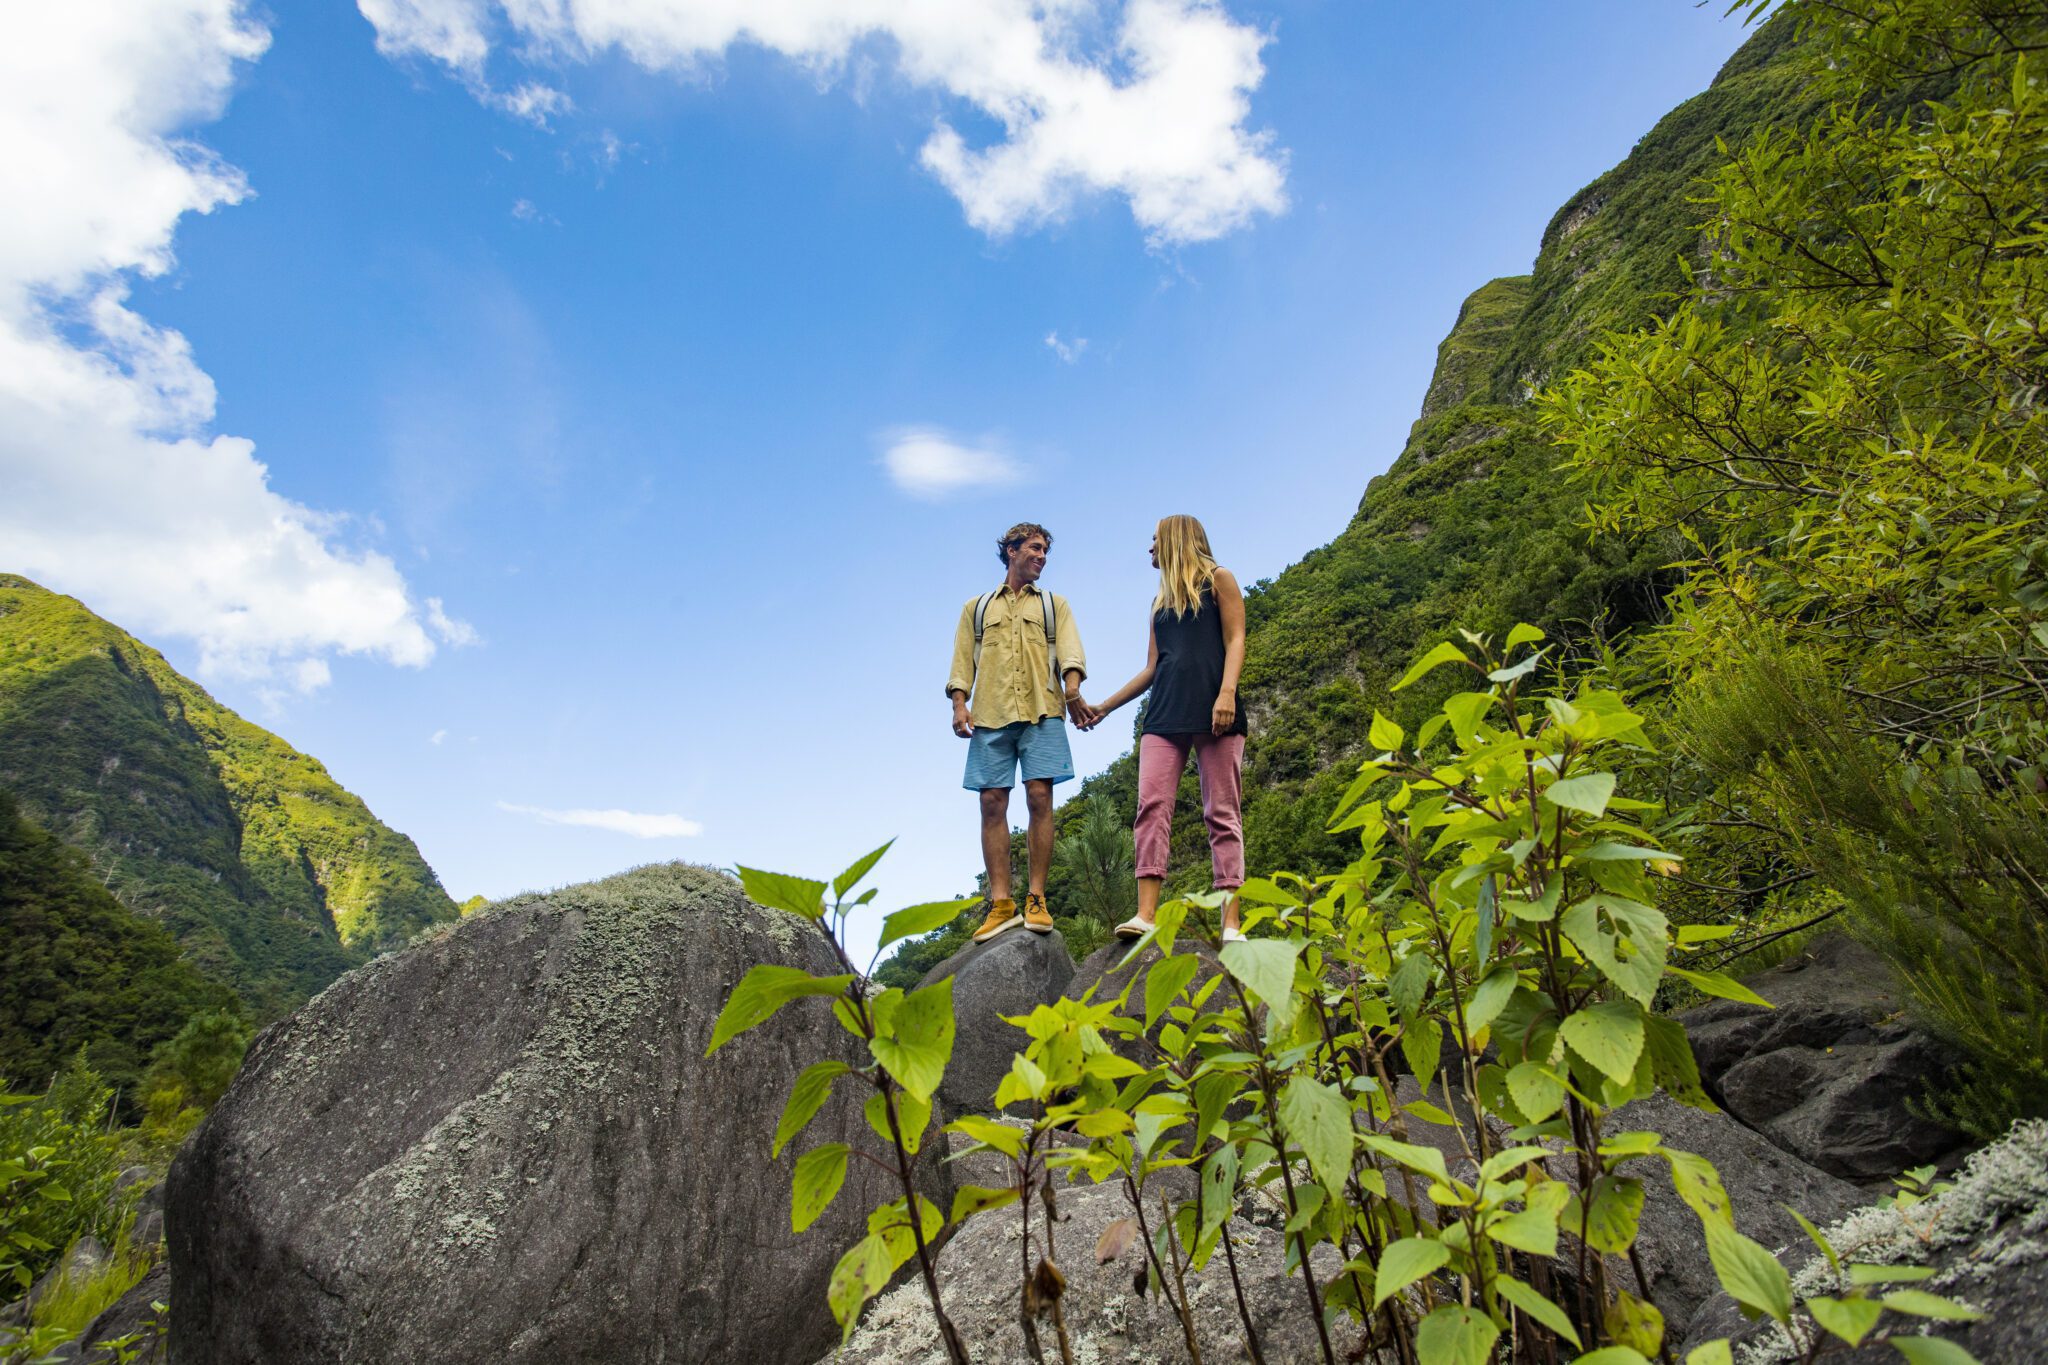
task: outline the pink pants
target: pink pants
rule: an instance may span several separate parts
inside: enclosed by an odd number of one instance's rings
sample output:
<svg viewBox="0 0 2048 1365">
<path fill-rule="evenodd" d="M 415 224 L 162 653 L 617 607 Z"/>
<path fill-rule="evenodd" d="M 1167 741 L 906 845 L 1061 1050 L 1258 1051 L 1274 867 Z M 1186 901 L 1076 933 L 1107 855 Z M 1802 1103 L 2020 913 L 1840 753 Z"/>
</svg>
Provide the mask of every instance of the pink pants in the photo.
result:
<svg viewBox="0 0 2048 1365">
<path fill-rule="evenodd" d="M 1136 877 L 1163 878 L 1167 873 L 1174 802 L 1190 747 L 1197 757 L 1204 817 L 1212 855 L 1213 885 L 1220 890 L 1238 887 L 1246 880 L 1241 818 L 1241 770 L 1245 740 L 1243 736 L 1182 735 L 1170 737 L 1145 733 L 1139 744 L 1139 795 L 1134 831 Z"/>
</svg>

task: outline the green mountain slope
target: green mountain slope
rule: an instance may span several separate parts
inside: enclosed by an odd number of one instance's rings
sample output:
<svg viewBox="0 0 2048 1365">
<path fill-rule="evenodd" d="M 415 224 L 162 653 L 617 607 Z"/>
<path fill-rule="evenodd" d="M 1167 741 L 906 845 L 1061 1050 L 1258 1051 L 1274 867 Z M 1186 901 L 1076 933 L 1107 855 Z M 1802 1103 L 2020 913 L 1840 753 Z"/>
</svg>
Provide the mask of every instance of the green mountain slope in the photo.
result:
<svg viewBox="0 0 2048 1365">
<path fill-rule="evenodd" d="M 162 923 L 204 972 L 233 986 L 260 1016 L 287 1010 L 374 952 L 400 943 L 423 926 L 457 917 L 454 906 L 410 840 L 384 826 L 316 761 L 220 705 L 152 650 L 76 602 L 17 576 L 0 574 L 0 787 L 15 793 L 25 814 L 88 857 L 94 872 L 131 910 Z"/>
<path fill-rule="evenodd" d="M 1331 871 L 1347 863 L 1357 847 L 1323 833 L 1328 811 L 1351 775 L 1338 761 L 1362 745 L 1374 703 L 1425 644 L 1457 627 L 1498 630 L 1521 619 L 1539 623 L 1575 649 L 1623 633 L 1657 614 L 1677 545 L 1590 538 L 1581 525 L 1582 492 L 1559 473 L 1560 453 L 1538 429 L 1529 396 L 1587 358 L 1601 334 L 1640 326 L 1667 309 L 1700 251 L 1701 206 L 1689 201 L 1697 180 L 1723 160 L 1716 139 L 1735 145 L 1763 127 L 1802 125 L 1817 111 L 1785 17 L 1764 24 L 1701 93 L 1667 114 L 1618 165 L 1566 201 L 1547 226 L 1531 274 L 1491 281 L 1469 296 L 1439 350 L 1435 372 L 1406 445 L 1386 473 L 1369 483 L 1352 521 L 1336 539 L 1249 592 L 1247 657 L 1241 690 L 1249 717 L 1245 824 L 1251 870 Z M 1135 807 L 1136 760 L 1127 754 L 1060 808 L 1061 838 L 1073 836 L 1092 801 L 1108 800 L 1128 819 Z M 1207 888 L 1208 858 L 1191 767 L 1174 832 L 1174 886 Z M 1420 686 L 1403 696 L 1398 718 L 1409 722 L 1433 709 L 1436 698 Z M 1057 914 L 1082 912 L 1056 871 L 1047 889 Z M 907 962 L 925 949 L 914 943 L 901 950 Z"/>
<path fill-rule="evenodd" d="M 0 791 L 0 982 L 0 1088 L 42 1089 L 66 1060 L 87 1047 L 100 1074 L 132 1084 L 156 1044 L 175 1036 L 190 1016 L 202 1010 L 235 1009 L 235 996 L 226 986 L 205 977 L 181 955 L 177 942 L 163 927 L 128 910 L 93 876 L 85 858 L 22 816 L 13 797 Z"/>
</svg>

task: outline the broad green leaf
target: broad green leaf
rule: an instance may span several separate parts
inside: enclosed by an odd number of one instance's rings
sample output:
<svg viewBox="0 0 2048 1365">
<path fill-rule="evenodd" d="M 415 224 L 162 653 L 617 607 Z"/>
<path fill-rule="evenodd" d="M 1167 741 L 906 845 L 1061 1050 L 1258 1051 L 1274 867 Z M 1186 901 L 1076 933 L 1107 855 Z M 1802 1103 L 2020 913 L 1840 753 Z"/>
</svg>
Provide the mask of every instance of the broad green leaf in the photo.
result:
<svg viewBox="0 0 2048 1365">
<path fill-rule="evenodd" d="M 1980 1365 L 1976 1357 L 1960 1344 L 1942 1338 L 1899 1335 L 1890 1337 L 1888 1342 L 1912 1365 Z"/>
<path fill-rule="evenodd" d="M 842 1346 L 850 1336 L 866 1302 L 884 1287 L 894 1270 L 891 1252 L 881 1236 L 869 1234 L 844 1253 L 834 1268 L 828 1287 L 828 1303 L 842 1330 Z"/>
<path fill-rule="evenodd" d="M 1732 1345 L 1727 1339 L 1723 1338 L 1707 1342 L 1689 1352 L 1686 1357 L 1685 1365 L 1733 1365 Z"/>
<path fill-rule="evenodd" d="M 1830 1241 L 1826 1237 L 1813 1223 L 1797 1210 L 1788 1205 L 1780 1205 L 1795 1219 L 1812 1242 L 1821 1250 L 1829 1265 L 1838 1277 L 1842 1273 L 1842 1267 L 1838 1256 Z"/>
<path fill-rule="evenodd" d="M 1468 747 L 1474 742 L 1479 724 L 1491 709 L 1496 699 L 1491 692 L 1466 692 L 1453 695 L 1442 704 L 1441 711 L 1449 720 L 1459 744 Z"/>
<path fill-rule="evenodd" d="M 1531 1254 L 1552 1257 L 1556 1255 L 1557 1235 L 1556 1217 L 1538 1210 L 1522 1210 L 1488 1224 L 1487 1235 L 1491 1240 Z"/>
<path fill-rule="evenodd" d="M 999 1083 L 993 1102 L 998 1110 L 1006 1109 L 1010 1104 L 1044 1096 L 1047 1081 L 1044 1071 L 1024 1054 L 1014 1054 L 1011 1068 Z"/>
<path fill-rule="evenodd" d="M 993 1147 L 1007 1156 L 1016 1157 L 1023 1149 L 1028 1135 L 1017 1127 L 984 1115 L 967 1115 L 947 1125 L 947 1131 L 957 1132 Z"/>
<path fill-rule="evenodd" d="M 1414 1020 L 1403 1028 L 1400 1040 L 1401 1051 L 1419 1088 L 1427 1092 L 1438 1068 L 1442 1050 L 1443 1028 L 1434 1017 L 1423 1016 Z"/>
<path fill-rule="evenodd" d="M 1418 950 L 1409 953 L 1395 969 L 1388 983 L 1388 994 L 1404 1020 L 1414 1018 L 1420 1009 L 1433 975 L 1433 962 L 1426 952 Z"/>
<path fill-rule="evenodd" d="M 704 1055 L 709 1056 L 733 1038 L 769 1019 L 790 1001 L 807 996 L 841 995 L 853 980 L 852 976 L 817 977 L 799 968 L 770 964 L 757 964 L 734 987 L 718 1017 Z"/>
<path fill-rule="evenodd" d="M 963 1185 L 956 1190 L 952 1207 L 951 1221 L 957 1223 L 975 1214 L 1015 1202 L 1020 1198 L 1017 1187 L 990 1187 Z"/>
<path fill-rule="evenodd" d="M 1410 1169 L 1424 1173 L 1445 1184 L 1450 1182 L 1443 1153 L 1434 1148 L 1407 1143 L 1378 1134 L 1363 1133 L 1359 1135 L 1359 1142 Z"/>
<path fill-rule="evenodd" d="M 1450 1305 L 1436 1309 L 1421 1321 L 1416 1330 L 1415 1347 L 1418 1359 L 1432 1365 L 1483 1365 L 1491 1359 L 1494 1346 L 1499 1336 L 1499 1328 L 1486 1314 L 1470 1307 Z"/>
<path fill-rule="evenodd" d="M 833 880 L 832 889 L 835 898 L 844 897 L 848 891 L 865 877 L 893 845 L 893 838 L 868 854 L 859 859 Z"/>
<path fill-rule="evenodd" d="M 1074 1124 L 1074 1131 L 1087 1138 L 1104 1138 L 1133 1130 L 1134 1123 L 1130 1115 L 1121 1109 L 1107 1108 L 1092 1111 L 1081 1116 Z"/>
<path fill-rule="evenodd" d="M 1404 729 L 1375 709 L 1369 729 L 1368 740 L 1374 749 L 1391 752 L 1399 750 L 1405 737 Z"/>
<path fill-rule="evenodd" d="M 1933 1277 L 1936 1272 L 1934 1268 L 1925 1266 L 1891 1266 L 1864 1264 L 1858 1263 L 1847 1267 L 1848 1280 L 1852 1286 L 1863 1287 L 1879 1284 L 1923 1281 Z"/>
<path fill-rule="evenodd" d="M 1637 1060 L 1643 1049 L 1645 1033 L 1641 1009 L 1633 1003 L 1603 1002 L 1575 1012 L 1564 1020 L 1559 1031 L 1566 1044 L 1585 1061 L 1619 1084 L 1627 1084 L 1633 1079 Z"/>
<path fill-rule="evenodd" d="M 1696 1154 L 1665 1148 L 1660 1152 L 1668 1163 L 1675 1192 L 1704 1224 L 1712 1221 L 1733 1228 L 1732 1204 L 1717 1170 L 1709 1160 Z"/>
<path fill-rule="evenodd" d="M 745 893 L 756 905 L 785 910 L 814 921 L 822 917 L 825 910 L 823 898 L 826 887 L 823 882 L 750 868 L 742 865 L 738 868 Z"/>
<path fill-rule="evenodd" d="M 1145 1023 L 1148 1030 L 1194 977 L 1200 968 L 1200 958 L 1194 954 L 1178 954 L 1160 959 L 1147 972 L 1145 990 Z"/>
<path fill-rule="evenodd" d="M 1684 948 L 1725 938 L 1739 932 L 1739 925 L 1725 925 L 1689 924 L 1680 926 L 1676 930 L 1676 942 Z"/>
<path fill-rule="evenodd" d="M 1703 1222 L 1710 1260 L 1723 1289 L 1742 1306 L 1767 1315 L 1781 1324 L 1788 1322 L 1793 1308 L 1788 1274 L 1769 1251 L 1734 1229 L 1715 1220 Z"/>
<path fill-rule="evenodd" d="M 1204 1237 L 1221 1227 L 1234 1210 L 1236 1185 L 1239 1168 L 1238 1148 L 1234 1144 L 1225 1143 L 1212 1152 L 1202 1167 L 1200 1185 L 1202 1204 L 1199 1232 Z"/>
<path fill-rule="evenodd" d="M 1438 644 L 1413 665 L 1390 690 L 1396 692 L 1403 690 L 1423 677 L 1436 668 L 1449 663 L 1471 663 L 1466 655 L 1455 645 L 1447 641 Z M 1396 746 L 1389 745 L 1380 747 L 1392 748 Z"/>
<path fill-rule="evenodd" d="M 1574 1365 L 1650 1365 L 1645 1356 L 1628 1346 L 1612 1345 L 1575 1357 Z"/>
<path fill-rule="evenodd" d="M 1578 862 L 1612 861 L 1682 861 L 1680 856 L 1666 851 L 1608 841 L 1602 841 L 1586 849 L 1576 852 L 1573 856 Z"/>
<path fill-rule="evenodd" d="M 1547 638 L 1545 634 L 1540 628 L 1528 623 L 1519 623 L 1508 632 L 1502 647 L 1504 654 L 1511 652 L 1517 645 L 1540 643 Z"/>
<path fill-rule="evenodd" d="M 1608 1338 L 1617 1345 L 1634 1350 L 1644 1357 L 1656 1356 L 1662 1347 L 1666 1329 L 1663 1314 L 1655 1305 L 1621 1290 L 1605 1312 L 1603 1324 Z"/>
<path fill-rule="evenodd" d="M 778 1157 L 783 1147 L 803 1130 L 829 1096 L 833 1080 L 852 1069 L 845 1063 L 836 1059 L 816 1062 L 804 1070 L 794 1084 L 772 1141 L 771 1158 Z"/>
<path fill-rule="evenodd" d="M 850 1148 L 845 1143 L 833 1142 L 819 1145 L 797 1159 L 793 1179 L 792 1220 L 793 1231 L 801 1233 L 822 1214 L 836 1196 L 844 1181 Z"/>
<path fill-rule="evenodd" d="M 1525 1283 L 1503 1275 L 1494 1280 L 1495 1290 L 1512 1305 L 1546 1328 L 1571 1343 L 1575 1348 L 1581 1345 L 1580 1339 L 1568 1316 L 1556 1304 Z"/>
<path fill-rule="evenodd" d="M 1718 972 L 1697 972 L 1671 966 L 1670 971 L 1707 995 L 1774 1009 L 1769 1001 L 1735 979 Z"/>
<path fill-rule="evenodd" d="M 1558 1110 L 1564 1102 L 1565 1090 L 1561 1082 L 1541 1063 L 1523 1062 L 1510 1069 L 1506 1078 L 1510 1096 L 1516 1107 L 1532 1123 L 1540 1123 Z"/>
<path fill-rule="evenodd" d="M 1679 1103 L 1711 1112 L 1717 1109 L 1703 1088 L 1695 1057 L 1683 1026 L 1673 1019 L 1648 1013 L 1644 1018 L 1646 1047 L 1657 1084 Z"/>
<path fill-rule="evenodd" d="M 1859 1297 L 1844 1299 L 1821 1296 L 1804 1299 L 1804 1306 L 1821 1328 L 1853 1347 L 1859 1344 L 1881 1317 L 1884 1307 L 1875 1300 Z"/>
<path fill-rule="evenodd" d="M 878 947 L 885 947 L 900 940 L 925 934 L 948 924 L 962 912 L 977 903 L 978 898 L 969 897 L 959 900 L 915 905 L 893 912 L 885 918 Z"/>
<path fill-rule="evenodd" d="M 1336 1090 L 1307 1076 L 1298 1075 L 1289 1081 L 1279 1096 L 1279 1118 L 1290 1137 L 1301 1147 L 1319 1181 L 1328 1189 L 1342 1191 L 1349 1174 L 1353 1134 L 1350 1106 Z"/>
<path fill-rule="evenodd" d="M 906 1151 L 914 1156 L 920 1149 L 923 1136 L 931 1121 L 932 1104 L 898 1088 L 894 1094 L 897 1117 Z M 889 1129 L 888 1102 L 877 1089 L 865 1101 L 864 1112 L 872 1130 L 887 1143 L 895 1140 Z"/>
<path fill-rule="evenodd" d="M 1225 969 L 1270 1009 L 1276 1034 L 1290 1022 L 1296 1007 L 1293 984 L 1296 961 L 1302 945 L 1294 941 L 1275 939 L 1254 939 L 1223 944 L 1219 957 Z"/>
<path fill-rule="evenodd" d="M 1619 896 L 1597 892 L 1567 909 L 1558 924 L 1585 958 L 1629 997 L 1649 1009 L 1664 972 L 1668 948 L 1667 919 L 1656 908 Z"/>
<path fill-rule="evenodd" d="M 1451 1250 L 1440 1242 L 1428 1238 L 1408 1237 L 1397 1241 L 1386 1248 L 1379 1260 L 1375 1275 L 1373 1307 L 1377 1307 L 1393 1294 L 1439 1269 L 1450 1260 Z"/>
<path fill-rule="evenodd" d="M 1634 1240 L 1645 1198 L 1641 1183 L 1633 1178 L 1607 1175 L 1595 1178 L 1590 1201 L 1583 1203 L 1574 1194 L 1560 1219 L 1561 1226 L 1583 1240 L 1596 1250 L 1611 1254 L 1624 1254 Z"/>
<path fill-rule="evenodd" d="M 1465 1014 L 1467 1028 L 1474 1034 L 1491 1025 L 1512 997 L 1520 978 L 1517 972 L 1511 967 L 1500 965 L 1487 974 L 1473 990 L 1467 1003 Z"/>
<path fill-rule="evenodd" d="M 1616 784 L 1616 779 L 1613 773 L 1588 773 L 1554 782 L 1541 793 L 1543 799 L 1556 806 L 1581 812 L 1597 818 L 1604 814 Z"/>
<path fill-rule="evenodd" d="M 1881 1300 L 1886 1308 L 1914 1316 L 1946 1320 L 1965 1321 L 1982 1320 L 1984 1314 L 1942 1297 L 1918 1289 L 1901 1289 L 1886 1293 Z"/>
<path fill-rule="evenodd" d="M 888 1036 L 878 1036 L 869 1043 L 873 1056 L 903 1088 L 921 1101 L 928 1101 L 942 1079 L 951 1055 L 955 1031 L 952 1003 L 953 978 L 948 977 L 904 996 L 896 1010 Z"/>
<path fill-rule="evenodd" d="M 1475 905 L 1474 960 L 1476 969 L 1484 970 L 1491 953 L 1495 930 L 1499 919 L 1497 877 L 1489 872 L 1483 880 Z"/>
</svg>

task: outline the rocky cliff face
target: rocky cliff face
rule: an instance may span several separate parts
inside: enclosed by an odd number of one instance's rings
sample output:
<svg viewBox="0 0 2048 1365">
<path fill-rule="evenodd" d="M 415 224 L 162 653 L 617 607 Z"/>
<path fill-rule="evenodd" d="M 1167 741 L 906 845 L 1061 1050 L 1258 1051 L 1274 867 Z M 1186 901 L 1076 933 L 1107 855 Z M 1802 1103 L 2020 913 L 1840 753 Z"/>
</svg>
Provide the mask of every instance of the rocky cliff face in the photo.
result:
<svg viewBox="0 0 2048 1365">
<path fill-rule="evenodd" d="M 837 1337 L 824 1294 L 832 1267 L 894 1183 L 859 1159 L 831 1211 L 801 1237 L 790 1232 L 791 1151 L 770 1163 L 768 1142 L 793 1079 L 812 1060 L 868 1061 L 819 999 L 801 1001 L 708 1059 L 703 1052 L 730 987 L 758 961 L 836 971 L 816 931 L 793 916 L 752 906 L 724 874 L 669 864 L 488 908 L 433 940 L 355 971 L 257 1041 L 241 1076 L 171 1169 L 167 1211 L 174 1292 L 173 1355 L 184 1365 L 297 1362 L 588 1362 L 811 1361 Z M 803 1139 L 870 1145 L 855 1086 L 842 1086 Z"/>
</svg>

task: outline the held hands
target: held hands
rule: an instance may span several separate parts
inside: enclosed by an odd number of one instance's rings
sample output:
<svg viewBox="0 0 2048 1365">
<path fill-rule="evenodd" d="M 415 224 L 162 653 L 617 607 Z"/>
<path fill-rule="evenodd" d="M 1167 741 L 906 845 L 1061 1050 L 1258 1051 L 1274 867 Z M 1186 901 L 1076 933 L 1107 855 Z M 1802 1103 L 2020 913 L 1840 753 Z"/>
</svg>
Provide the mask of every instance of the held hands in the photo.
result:
<svg viewBox="0 0 2048 1365">
<path fill-rule="evenodd" d="M 1212 709 L 1212 734 L 1221 736 L 1231 729 L 1236 719 L 1236 707 L 1234 697 L 1220 695 Z"/>
<path fill-rule="evenodd" d="M 1069 718 L 1076 727 L 1084 731 L 1093 729 L 1107 713 L 1089 704 L 1076 693 L 1067 697 L 1067 707 Z"/>
</svg>

